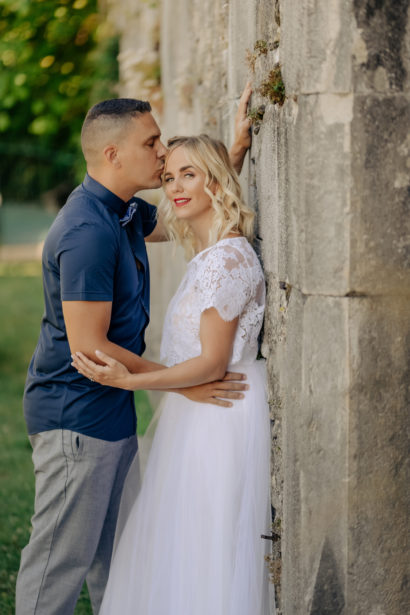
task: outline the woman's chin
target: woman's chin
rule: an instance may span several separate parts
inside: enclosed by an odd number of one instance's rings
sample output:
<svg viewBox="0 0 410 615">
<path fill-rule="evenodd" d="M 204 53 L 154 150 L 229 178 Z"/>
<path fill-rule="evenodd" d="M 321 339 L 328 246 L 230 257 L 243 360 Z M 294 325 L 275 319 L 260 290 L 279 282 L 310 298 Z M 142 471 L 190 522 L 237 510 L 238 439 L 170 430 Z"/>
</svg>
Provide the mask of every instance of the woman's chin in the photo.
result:
<svg viewBox="0 0 410 615">
<path fill-rule="evenodd" d="M 174 207 L 174 213 L 177 218 L 180 218 L 189 219 L 190 215 L 191 215 L 189 209 L 186 208 L 186 206 L 181 206 L 183 207 Z"/>
</svg>

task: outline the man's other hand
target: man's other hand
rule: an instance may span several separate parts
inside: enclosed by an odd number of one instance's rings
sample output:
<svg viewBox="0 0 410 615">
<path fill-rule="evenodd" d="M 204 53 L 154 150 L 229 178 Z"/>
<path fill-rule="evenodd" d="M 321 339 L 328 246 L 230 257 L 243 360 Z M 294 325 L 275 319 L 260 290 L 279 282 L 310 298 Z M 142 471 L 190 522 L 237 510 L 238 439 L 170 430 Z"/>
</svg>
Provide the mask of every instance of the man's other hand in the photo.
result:
<svg viewBox="0 0 410 615">
<path fill-rule="evenodd" d="M 230 407 L 234 404 L 228 400 L 244 399 L 244 395 L 243 391 L 249 390 L 249 386 L 243 381 L 247 379 L 245 374 L 227 372 L 222 380 L 216 381 L 179 390 L 178 392 L 182 394 L 189 399 L 196 402 L 205 403 L 226 407 Z"/>
</svg>

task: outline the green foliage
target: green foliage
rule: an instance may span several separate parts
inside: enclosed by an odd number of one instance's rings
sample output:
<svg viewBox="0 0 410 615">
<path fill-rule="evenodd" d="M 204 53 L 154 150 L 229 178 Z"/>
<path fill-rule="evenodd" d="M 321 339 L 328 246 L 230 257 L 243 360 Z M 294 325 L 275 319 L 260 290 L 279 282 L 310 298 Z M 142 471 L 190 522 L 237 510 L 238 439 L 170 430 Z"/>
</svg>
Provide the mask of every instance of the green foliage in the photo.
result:
<svg viewBox="0 0 410 615">
<path fill-rule="evenodd" d="M 270 71 L 268 76 L 261 84 L 257 91 L 261 96 L 266 97 L 274 104 L 283 105 L 286 97 L 285 86 L 283 82 L 280 65 L 276 64 L 274 68 Z"/>
<path fill-rule="evenodd" d="M 2 160 L 0 175 L 0 190 L 7 198 L 35 200 L 41 192 L 52 188 L 64 181 L 74 183 L 79 162 L 82 158 L 79 146 L 79 136 L 83 119 L 89 106 L 100 100 L 114 95 L 113 88 L 118 79 L 116 58 L 118 51 L 118 42 L 101 19 L 97 8 L 98 0 L 0 0 L 0 153 Z"/>
</svg>

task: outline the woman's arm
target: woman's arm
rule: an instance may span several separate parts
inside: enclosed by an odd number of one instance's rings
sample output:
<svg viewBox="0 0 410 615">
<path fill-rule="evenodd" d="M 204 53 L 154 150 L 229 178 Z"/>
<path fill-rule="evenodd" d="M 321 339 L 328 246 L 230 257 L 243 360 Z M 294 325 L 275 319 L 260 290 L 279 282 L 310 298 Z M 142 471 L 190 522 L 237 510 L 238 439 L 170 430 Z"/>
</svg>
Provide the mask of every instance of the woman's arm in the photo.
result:
<svg viewBox="0 0 410 615">
<path fill-rule="evenodd" d="M 247 114 L 249 102 L 252 92 L 251 84 L 248 82 L 245 87 L 240 99 L 238 109 L 235 118 L 235 135 L 234 142 L 229 151 L 229 157 L 234 168 L 238 175 L 241 173 L 244 159 L 249 148 L 250 148 L 252 139 L 250 130 L 251 124 L 250 120 Z"/>
<path fill-rule="evenodd" d="M 231 357 L 234 338 L 238 322 L 238 318 L 228 322 L 223 320 L 215 308 L 209 308 L 202 313 L 200 324 L 201 355 L 169 368 L 165 368 L 145 373 L 132 374 L 122 364 L 103 353 L 97 353 L 98 358 L 107 365 L 101 366 L 96 364 L 88 359 L 81 353 L 77 353 L 73 358 L 73 366 L 77 368 L 80 373 L 102 384 L 130 390 L 146 389 L 151 390 L 168 390 L 194 386 L 200 384 L 222 379 L 225 375 L 227 366 Z"/>
</svg>

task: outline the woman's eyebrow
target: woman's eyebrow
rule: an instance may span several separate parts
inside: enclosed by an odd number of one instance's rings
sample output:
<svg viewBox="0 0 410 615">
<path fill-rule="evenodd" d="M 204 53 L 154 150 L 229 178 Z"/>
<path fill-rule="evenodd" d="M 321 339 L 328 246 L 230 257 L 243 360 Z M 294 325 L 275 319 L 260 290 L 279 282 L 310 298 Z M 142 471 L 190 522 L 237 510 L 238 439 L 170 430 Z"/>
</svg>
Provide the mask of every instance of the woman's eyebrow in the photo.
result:
<svg viewBox="0 0 410 615">
<path fill-rule="evenodd" d="M 179 172 L 182 172 L 190 168 L 195 168 L 191 165 L 187 165 L 182 167 L 179 169 Z M 166 172 L 164 175 L 164 176 L 171 175 L 173 174 L 169 172 Z"/>
</svg>

